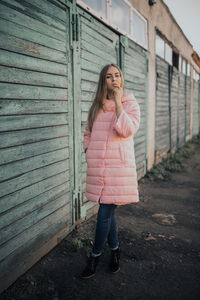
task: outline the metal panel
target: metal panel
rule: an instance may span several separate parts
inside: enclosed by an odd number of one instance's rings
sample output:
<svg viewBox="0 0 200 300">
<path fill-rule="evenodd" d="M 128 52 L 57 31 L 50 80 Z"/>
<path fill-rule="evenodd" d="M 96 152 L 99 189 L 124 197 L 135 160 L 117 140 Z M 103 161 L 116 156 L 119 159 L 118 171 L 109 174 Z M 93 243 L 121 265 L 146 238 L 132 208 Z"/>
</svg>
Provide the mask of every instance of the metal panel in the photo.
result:
<svg viewBox="0 0 200 300">
<path fill-rule="evenodd" d="M 146 172 L 146 163 L 147 147 L 146 143 L 147 139 L 146 133 L 147 131 L 146 127 L 147 115 L 146 98 L 147 100 L 147 66 L 148 62 L 147 57 L 147 51 L 132 41 L 128 39 L 127 43 L 123 43 L 124 52 L 122 58 L 124 72 L 125 88 L 126 88 L 125 92 L 132 93 L 134 94 L 140 106 L 141 118 L 140 127 L 134 138 L 135 152 L 137 171 L 138 178 L 141 178 Z"/>
<path fill-rule="evenodd" d="M 69 36 L 68 11 L 65 6 L 54 0 L 48 1 L 23 1 L 7 0 L 0 3 L 0 24 L 1 28 L 0 41 L 0 62 L 1 66 L 0 79 L 1 83 L 0 106 L 0 200 L 0 243 L 1 285 L 3 289 L 57 243 L 57 237 L 70 230 L 72 222 L 71 191 L 69 163 L 70 154 L 69 147 L 69 137 L 70 127 L 68 114 L 69 110 L 68 97 L 68 84 L 69 76 L 68 72 Z"/>
<path fill-rule="evenodd" d="M 192 134 L 193 136 L 198 135 L 199 131 L 200 117 L 200 107 L 199 90 L 199 83 L 196 81 L 194 81 L 193 84 L 193 115 Z"/>
<path fill-rule="evenodd" d="M 161 58 L 157 56 L 156 59 L 156 73 L 157 77 L 156 82 L 156 107 L 155 112 L 156 110 L 155 121 L 155 158 L 156 162 L 159 162 L 163 156 L 166 156 L 170 149 L 170 129 L 169 106 L 169 80 L 168 75 L 169 77 L 168 63 Z"/>
<path fill-rule="evenodd" d="M 78 124 L 80 132 L 79 146 L 78 147 L 81 152 L 80 179 L 82 193 L 81 208 L 81 218 L 90 217 L 93 213 L 96 205 L 90 201 L 87 201 L 85 196 L 86 180 L 86 167 L 85 154 L 83 151 L 83 135 L 85 128 L 88 112 L 94 98 L 100 71 L 103 66 L 110 63 L 119 63 L 118 59 L 119 53 L 119 36 L 113 32 L 103 24 L 96 20 L 88 14 L 79 8 L 80 26 L 80 65 L 76 69 L 77 78 L 80 89 L 80 98 L 78 103 L 77 101 L 77 110 L 80 106 L 80 124 Z"/>
</svg>

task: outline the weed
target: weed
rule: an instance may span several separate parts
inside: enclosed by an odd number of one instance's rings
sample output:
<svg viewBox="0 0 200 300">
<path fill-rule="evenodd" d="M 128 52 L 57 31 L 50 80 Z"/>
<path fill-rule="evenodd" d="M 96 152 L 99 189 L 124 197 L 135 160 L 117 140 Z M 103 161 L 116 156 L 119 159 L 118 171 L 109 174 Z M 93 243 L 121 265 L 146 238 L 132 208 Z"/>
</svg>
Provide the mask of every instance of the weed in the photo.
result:
<svg viewBox="0 0 200 300">
<path fill-rule="evenodd" d="M 186 168 L 186 164 L 184 163 L 184 159 L 189 157 L 194 153 L 197 146 L 198 145 L 200 145 L 200 135 L 196 136 L 190 140 L 183 146 L 181 148 L 177 149 L 177 151 L 169 157 L 162 160 L 162 162 L 158 164 L 153 166 L 147 173 L 145 176 L 146 177 L 152 181 L 159 180 L 167 180 L 171 177 L 171 173 L 174 172 L 178 172 L 182 171 Z"/>
</svg>

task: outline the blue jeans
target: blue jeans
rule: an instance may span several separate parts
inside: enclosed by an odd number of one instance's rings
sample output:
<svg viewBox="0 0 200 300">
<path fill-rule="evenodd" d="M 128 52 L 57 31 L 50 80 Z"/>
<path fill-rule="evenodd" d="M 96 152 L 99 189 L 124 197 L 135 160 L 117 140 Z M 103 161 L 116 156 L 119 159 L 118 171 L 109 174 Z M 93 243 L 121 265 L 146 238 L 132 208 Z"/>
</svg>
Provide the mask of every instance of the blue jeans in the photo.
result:
<svg viewBox="0 0 200 300">
<path fill-rule="evenodd" d="M 107 239 L 108 239 L 108 243 L 111 249 L 113 250 L 117 249 L 119 245 L 117 232 L 116 227 L 115 211 L 116 205 L 112 204 L 100 204 L 99 210 L 98 212 L 96 230 L 95 240 L 93 248 L 92 253 L 95 256 L 99 255 L 103 252 L 103 248 Z"/>
</svg>

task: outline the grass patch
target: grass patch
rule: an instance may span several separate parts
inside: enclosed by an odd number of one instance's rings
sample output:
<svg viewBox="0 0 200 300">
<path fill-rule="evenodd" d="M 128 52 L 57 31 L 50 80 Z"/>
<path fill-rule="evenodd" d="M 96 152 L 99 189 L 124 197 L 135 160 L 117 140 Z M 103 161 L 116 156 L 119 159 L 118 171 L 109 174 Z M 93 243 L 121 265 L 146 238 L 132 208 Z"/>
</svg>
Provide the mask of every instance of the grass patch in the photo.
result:
<svg viewBox="0 0 200 300">
<path fill-rule="evenodd" d="M 176 151 L 172 156 L 165 159 L 160 163 L 156 165 L 155 165 L 149 170 L 145 176 L 147 178 L 151 180 L 151 181 L 160 180 L 166 180 L 170 179 L 172 171 L 173 172 L 178 172 L 183 171 L 186 167 L 185 161 L 184 163 L 185 158 L 189 158 L 195 151 L 196 147 L 200 144 L 200 135 L 196 136 L 190 140 L 183 146 Z"/>
</svg>

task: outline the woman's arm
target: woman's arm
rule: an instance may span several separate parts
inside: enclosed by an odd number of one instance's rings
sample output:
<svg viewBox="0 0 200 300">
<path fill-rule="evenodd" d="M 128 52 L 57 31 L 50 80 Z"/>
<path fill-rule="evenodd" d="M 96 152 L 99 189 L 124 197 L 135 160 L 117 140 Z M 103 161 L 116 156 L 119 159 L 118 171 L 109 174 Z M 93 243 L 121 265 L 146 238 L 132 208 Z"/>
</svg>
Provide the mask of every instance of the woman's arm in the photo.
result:
<svg viewBox="0 0 200 300">
<path fill-rule="evenodd" d="M 124 107 L 120 113 L 116 122 L 114 125 L 114 129 L 118 132 L 117 133 L 125 138 L 132 136 L 136 133 L 139 127 L 140 121 L 140 109 L 138 104 L 136 100 L 130 100 L 132 101 L 127 101 L 124 105 Z"/>
</svg>

